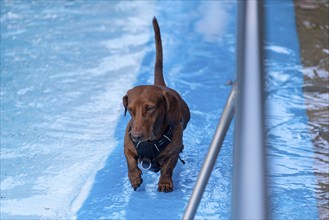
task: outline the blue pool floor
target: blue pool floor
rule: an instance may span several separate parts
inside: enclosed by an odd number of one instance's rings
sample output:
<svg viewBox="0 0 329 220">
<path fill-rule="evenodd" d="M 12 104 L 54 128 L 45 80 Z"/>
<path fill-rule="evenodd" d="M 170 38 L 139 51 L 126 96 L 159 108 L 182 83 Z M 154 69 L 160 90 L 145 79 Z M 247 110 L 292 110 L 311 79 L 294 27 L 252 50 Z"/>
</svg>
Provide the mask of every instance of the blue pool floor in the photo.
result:
<svg viewBox="0 0 329 220">
<path fill-rule="evenodd" d="M 92 3 L 51 1 L 47 3 L 37 2 L 1 2 L 1 219 L 23 218 L 132 219 L 181 219 L 231 87 L 226 83 L 235 80 L 236 3 L 232 1 L 179 1 L 137 2 L 117 1 Z M 298 39 L 294 18 L 293 1 L 266 1 L 265 69 L 267 154 L 270 212 L 273 219 L 318 219 L 318 213 L 315 191 L 316 181 L 313 172 L 313 149 L 308 129 L 302 89 L 303 79 L 301 68 Z M 162 34 L 164 54 L 164 71 L 167 84 L 178 91 L 190 106 L 192 118 L 184 134 L 184 150 L 181 156 L 187 164 L 178 163 L 174 171 L 174 191 L 170 193 L 157 193 L 158 173 L 143 172 L 143 184 L 137 191 L 133 191 L 128 180 L 126 163 L 123 153 L 123 135 L 130 116 L 124 117 L 121 99 L 125 94 L 126 90 L 136 85 L 151 84 L 153 80 L 154 48 L 151 22 L 154 15 L 158 18 Z M 230 219 L 231 213 L 233 126 L 230 127 L 195 219 Z"/>
<path fill-rule="evenodd" d="M 295 83 L 302 83 L 302 76 L 296 67 L 300 66 L 298 42 L 294 23 L 293 4 L 279 5 L 275 4 L 271 7 L 267 6 L 268 12 L 267 21 L 272 25 L 267 25 L 267 67 L 269 72 L 268 85 L 268 122 L 269 130 L 267 134 L 270 147 L 268 160 L 272 162 L 269 173 L 269 180 L 270 188 L 269 193 L 272 200 L 270 204 L 270 211 L 275 219 L 289 218 L 296 219 L 317 219 L 317 214 L 314 190 L 309 188 L 315 185 L 315 180 L 312 171 L 312 161 L 305 163 L 305 157 L 285 149 L 292 143 L 297 144 L 293 148 L 297 151 L 302 151 L 311 157 L 311 143 L 307 133 L 305 112 L 302 108 L 294 109 L 277 102 L 283 101 L 275 99 L 277 95 L 289 94 L 301 98 L 301 88 L 296 90 Z M 213 122 L 207 121 L 213 125 L 206 134 L 197 135 L 200 127 L 208 127 L 202 125 L 208 115 L 203 114 L 199 115 L 194 113 L 204 112 L 213 109 L 221 110 L 230 87 L 223 86 L 230 79 L 234 79 L 234 67 L 229 65 L 234 62 L 225 57 L 225 64 L 221 62 L 213 69 L 222 68 L 218 73 L 226 76 L 213 84 L 207 81 L 215 80 L 213 74 L 202 75 L 204 86 L 194 89 L 184 96 L 193 106 L 198 99 L 198 104 L 192 107 L 192 121 L 183 141 L 189 143 L 188 136 L 193 135 L 200 142 L 197 153 L 199 160 L 195 160 L 194 150 L 187 144 L 184 152 L 187 162 L 185 166 L 179 164 L 174 177 L 175 191 L 169 195 L 156 194 L 156 186 L 159 175 L 147 173 L 142 176 L 145 180 L 143 186 L 136 193 L 131 191 L 128 179 L 125 175 L 126 171 L 122 150 L 118 147 L 117 154 L 110 157 L 103 171 L 100 171 L 96 177 L 96 183 L 90 195 L 78 213 L 78 218 L 88 218 L 96 214 L 97 218 L 115 216 L 122 218 L 133 219 L 137 217 L 143 219 L 155 219 L 159 217 L 165 219 L 177 219 L 181 217 L 196 179 L 196 174 L 200 169 L 201 162 L 206 152 L 211 137 L 217 122 L 214 116 Z M 206 218 L 225 219 L 230 218 L 231 199 L 232 137 L 232 131 L 230 130 L 207 189 L 197 213 L 196 218 Z M 299 134 L 306 136 L 302 139 L 298 140 L 294 143 L 289 139 L 283 142 L 277 143 L 281 138 L 291 135 L 298 129 Z M 299 118 L 291 123 L 294 128 L 290 130 L 290 123 L 281 127 L 282 119 L 291 121 L 291 116 L 286 116 L 287 112 Z M 299 162 L 303 163 L 305 170 L 300 174 L 298 170 L 283 174 L 281 169 L 294 170 Z M 223 61 L 220 56 L 228 53 L 224 48 L 219 47 L 217 53 L 218 60 Z M 209 57 L 200 54 L 197 61 L 201 64 L 207 63 Z M 185 63 L 180 52 L 173 65 Z M 127 119 L 116 128 L 120 130 L 119 134 L 123 134 Z M 180 46 L 193 50 L 190 45 L 195 45 L 191 39 L 186 47 L 182 42 Z M 291 81 L 285 80 L 286 85 L 276 85 L 285 77 L 290 77 Z M 278 151 L 285 151 L 285 158 L 278 157 Z M 180 91 L 185 91 L 190 89 L 178 84 Z M 276 19 L 273 15 L 280 12 L 281 20 Z M 113 167 L 119 167 L 122 169 L 111 172 Z M 194 77 L 186 82 L 193 84 Z M 182 70 L 181 76 L 185 77 L 186 71 Z M 306 144 L 299 144 L 304 140 L 309 140 Z M 281 134 L 281 129 L 286 129 L 285 134 Z M 170 72 L 171 62 L 167 63 Z M 217 92 L 222 95 L 209 95 Z M 197 98 L 198 94 L 207 96 Z M 104 192 L 109 196 L 104 199 Z M 205 45 L 202 50 L 208 50 Z M 137 84 L 142 84 L 146 81 L 141 81 Z M 96 213 L 93 210 L 103 210 Z M 188 62 L 185 66 L 191 67 Z M 211 51 L 215 45 L 211 45 Z M 213 65 L 218 64 L 214 60 Z M 294 179 L 292 184 L 290 177 Z M 306 197 L 308 202 L 304 203 Z M 233 35 L 235 30 L 231 30 Z M 276 86 L 281 86 L 279 90 Z M 305 211 L 301 211 L 302 206 Z"/>
</svg>

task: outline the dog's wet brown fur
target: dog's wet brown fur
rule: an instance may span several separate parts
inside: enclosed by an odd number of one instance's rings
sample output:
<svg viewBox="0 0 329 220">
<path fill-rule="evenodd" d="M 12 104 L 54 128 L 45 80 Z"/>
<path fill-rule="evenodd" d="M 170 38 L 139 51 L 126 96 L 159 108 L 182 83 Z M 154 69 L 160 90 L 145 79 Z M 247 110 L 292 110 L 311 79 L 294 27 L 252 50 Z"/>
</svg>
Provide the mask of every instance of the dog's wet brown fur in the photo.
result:
<svg viewBox="0 0 329 220">
<path fill-rule="evenodd" d="M 162 47 L 160 31 L 156 18 L 153 18 L 153 26 L 155 35 L 156 57 L 154 72 L 154 85 L 148 85 L 138 86 L 132 89 L 128 90 L 127 94 L 123 97 L 123 104 L 125 108 L 125 113 L 128 111 L 132 117 L 127 126 L 124 141 L 124 153 L 127 161 L 128 169 L 128 176 L 134 191 L 141 185 L 143 181 L 141 177 L 142 172 L 137 165 L 138 161 L 138 155 L 132 139 L 135 141 L 152 141 L 160 139 L 168 126 L 172 127 L 174 131 L 170 143 L 161 151 L 156 159 L 161 169 L 161 175 L 158 184 L 158 191 L 163 192 L 169 192 L 173 191 L 172 174 L 178 160 L 179 154 L 183 149 L 183 131 L 186 127 L 190 119 L 190 112 L 188 106 L 178 93 L 172 89 L 168 88 L 165 83 L 163 76 L 163 64 Z"/>
</svg>

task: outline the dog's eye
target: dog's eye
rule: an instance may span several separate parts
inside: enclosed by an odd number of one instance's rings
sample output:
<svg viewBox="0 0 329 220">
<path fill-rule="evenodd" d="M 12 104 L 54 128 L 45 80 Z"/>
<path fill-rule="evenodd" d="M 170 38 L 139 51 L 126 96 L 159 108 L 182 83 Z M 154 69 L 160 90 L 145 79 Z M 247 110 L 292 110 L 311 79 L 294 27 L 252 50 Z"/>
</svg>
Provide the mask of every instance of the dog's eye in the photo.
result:
<svg viewBox="0 0 329 220">
<path fill-rule="evenodd" d="M 152 112 L 157 108 L 154 106 L 147 105 L 146 107 L 146 111 L 148 112 Z"/>
</svg>

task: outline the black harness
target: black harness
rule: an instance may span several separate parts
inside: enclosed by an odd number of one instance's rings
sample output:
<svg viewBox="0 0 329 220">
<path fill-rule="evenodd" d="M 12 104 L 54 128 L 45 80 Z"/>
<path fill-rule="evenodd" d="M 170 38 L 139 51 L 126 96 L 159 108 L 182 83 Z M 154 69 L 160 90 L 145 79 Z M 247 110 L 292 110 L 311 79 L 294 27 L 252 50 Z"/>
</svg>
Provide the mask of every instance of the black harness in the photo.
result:
<svg viewBox="0 0 329 220">
<path fill-rule="evenodd" d="M 138 154 L 138 158 L 140 162 L 140 165 L 142 169 L 157 172 L 161 170 L 160 166 L 157 160 L 156 159 L 161 151 L 171 142 L 172 134 L 173 134 L 173 130 L 171 126 L 168 126 L 161 138 L 158 140 L 152 141 L 134 142 L 132 138 L 130 136 L 130 138 L 134 144 Z M 131 128 L 130 126 L 129 133 L 130 135 Z"/>
</svg>

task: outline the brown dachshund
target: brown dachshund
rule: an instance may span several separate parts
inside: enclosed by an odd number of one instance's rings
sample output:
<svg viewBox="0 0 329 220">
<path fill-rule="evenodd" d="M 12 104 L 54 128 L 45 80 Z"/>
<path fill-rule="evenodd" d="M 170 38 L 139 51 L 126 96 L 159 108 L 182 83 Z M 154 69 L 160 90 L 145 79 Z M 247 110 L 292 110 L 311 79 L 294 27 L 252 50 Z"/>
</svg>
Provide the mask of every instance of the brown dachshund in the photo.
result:
<svg viewBox="0 0 329 220">
<path fill-rule="evenodd" d="M 163 62 L 162 47 L 160 31 L 156 18 L 154 16 L 153 25 L 155 35 L 156 55 L 154 74 L 154 85 L 142 85 L 129 90 L 123 98 L 123 103 L 125 110 L 125 116 L 127 111 L 131 114 L 131 119 L 127 125 L 124 142 L 124 153 L 127 161 L 128 169 L 128 176 L 134 191 L 143 183 L 141 176 L 142 172 L 140 168 L 157 172 L 161 170 L 161 175 L 158 184 L 158 191 L 163 192 L 169 192 L 173 191 L 172 175 L 180 154 L 183 149 L 183 131 L 186 127 L 190 119 L 190 112 L 188 106 L 178 93 L 166 86 L 163 76 Z"/>
</svg>

